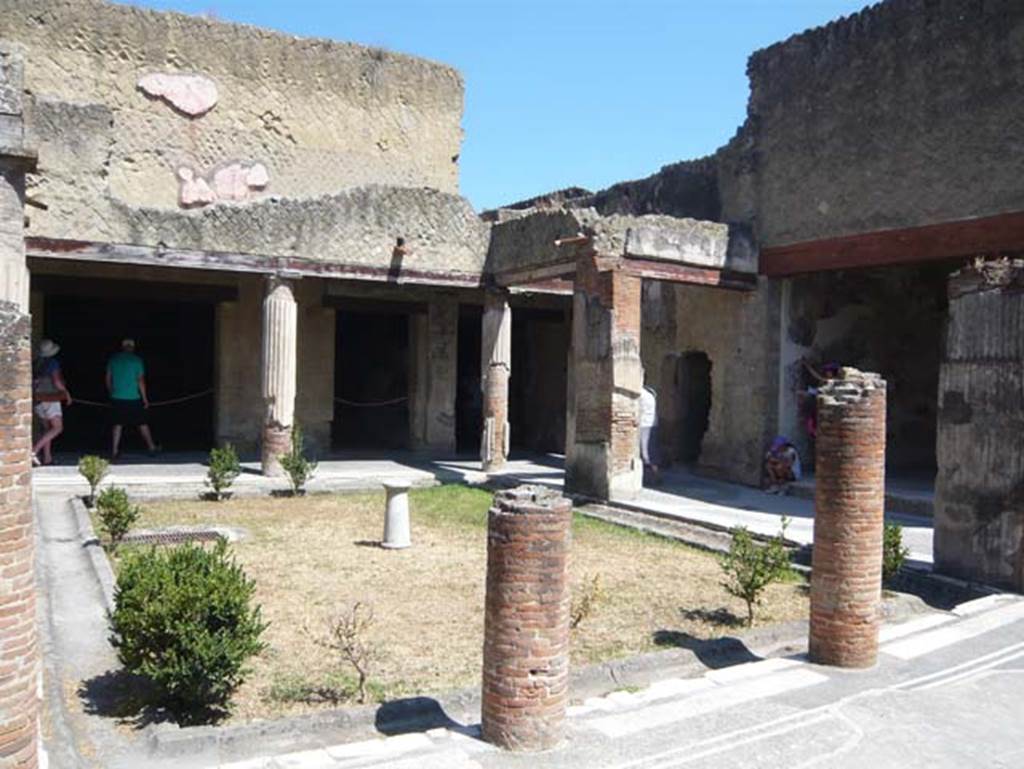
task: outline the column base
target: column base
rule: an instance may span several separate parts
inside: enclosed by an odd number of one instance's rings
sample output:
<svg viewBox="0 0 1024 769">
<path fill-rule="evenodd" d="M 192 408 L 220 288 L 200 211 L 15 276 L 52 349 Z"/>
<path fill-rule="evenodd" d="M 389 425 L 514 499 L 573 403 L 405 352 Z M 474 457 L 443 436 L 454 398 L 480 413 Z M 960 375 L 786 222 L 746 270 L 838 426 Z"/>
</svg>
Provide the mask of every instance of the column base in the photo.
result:
<svg viewBox="0 0 1024 769">
<path fill-rule="evenodd" d="M 263 475 L 270 477 L 282 477 L 286 474 L 279 461 L 280 456 L 288 453 L 291 447 L 291 428 L 268 424 L 264 426 L 261 457 L 262 471 Z"/>
</svg>

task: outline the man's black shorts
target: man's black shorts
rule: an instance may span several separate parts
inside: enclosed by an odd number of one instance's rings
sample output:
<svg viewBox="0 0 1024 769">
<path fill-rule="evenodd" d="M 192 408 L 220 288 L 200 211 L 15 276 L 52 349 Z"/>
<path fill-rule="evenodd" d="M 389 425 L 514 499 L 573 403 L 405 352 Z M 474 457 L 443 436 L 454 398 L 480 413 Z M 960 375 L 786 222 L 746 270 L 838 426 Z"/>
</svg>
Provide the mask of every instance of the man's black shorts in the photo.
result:
<svg viewBox="0 0 1024 769">
<path fill-rule="evenodd" d="M 130 426 L 139 426 L 147 423 L 146 412 L 141 399 L 137 400 L 131 400 L 111 399 L 112 415 L 111 421 L 113 425 Z"/>
</svg>

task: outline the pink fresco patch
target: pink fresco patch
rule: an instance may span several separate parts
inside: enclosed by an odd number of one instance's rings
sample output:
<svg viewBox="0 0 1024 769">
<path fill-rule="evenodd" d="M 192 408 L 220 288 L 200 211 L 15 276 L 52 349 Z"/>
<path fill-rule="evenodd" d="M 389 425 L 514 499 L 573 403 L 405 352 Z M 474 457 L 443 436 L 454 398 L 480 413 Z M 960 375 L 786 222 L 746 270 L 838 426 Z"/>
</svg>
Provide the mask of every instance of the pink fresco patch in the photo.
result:
<svg viewBox="0 0 1024 769">
<path fill-rule="evenodd" d="M 138 82 L 138 86 L 145 94 L 162 99 L 180 111 L 192 117 L 197 117 L 207 112 L 215 106 L 218 100 L 218 93 L 216 85 L 211 79 L 200 75 L 194 75 L 159 73 L 151 73 L 141 77 Z"/>
</svg>

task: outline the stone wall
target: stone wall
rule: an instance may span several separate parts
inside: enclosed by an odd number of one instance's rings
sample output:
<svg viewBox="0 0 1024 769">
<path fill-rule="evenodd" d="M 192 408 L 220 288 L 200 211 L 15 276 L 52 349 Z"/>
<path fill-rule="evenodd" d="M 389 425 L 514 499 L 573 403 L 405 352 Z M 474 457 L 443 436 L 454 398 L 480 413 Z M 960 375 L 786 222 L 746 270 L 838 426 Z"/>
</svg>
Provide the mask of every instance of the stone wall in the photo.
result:
<svg viewBox="0 0 1024 769">
<path fill-rule="evenodd" d="M 990 263 L 965 269 L 950 279 L 950 304 L 945 353 L 940 376 L 940 407 L 938 427 L 938 470 L 935 505 L 935 566 L 939 572 L 1024 592 L 1024 433 L 1024 261 Z"/>
<path fill-rule="evenodd" d="M 457 191 L 463 93 L 461 75 L 446 65 L 359 45 L 296 37 L 258 28 L 92 0 L 1 0 L 0 36 L 25 46 L 27 88 L 39 98 L 43 121 L 85 119 L 61 142 L 44 147 L 45 184 L 38 196 L 86 196 L 99 175 L 112 196 L 130 206 L 177 208 L 185 179 L 206 181 L 215 194 L 314 196 L 369 183 Z M 231 191 L 233 172 L 214 177 L 236 162 L 245 170 L 260 163 L 268 178 L 248 178 L 263 183 Z M 89 146 L 89 157 L 75 158 L 69 154 L 76 147 Z"/>
<path fill-rule="evenodd" d="M 762 247 L 885 229 L 909 227 L 1024 209 L 1024 139 L 1013 127 L 1024 123 L 1024 100 L 1015 97 L 1024 87 L 1024 5 L 1016 0 L 890 0 L 755 53 L 747 66 L 752 88 L 748 112 L 755 127 L 759 185 L 758 224 Z"/>
<path fill-rule="evenodd" d="M 39 649 L 37 639 L 30 453 L 32 420 L 31 409 L 31 373 L 30 320 L 12 303 L 0 300 L 0 568 L 0 668 L 3 684 L 0 688 L 0 765 L 30 769 L 37 766 Z"/>
</svg>

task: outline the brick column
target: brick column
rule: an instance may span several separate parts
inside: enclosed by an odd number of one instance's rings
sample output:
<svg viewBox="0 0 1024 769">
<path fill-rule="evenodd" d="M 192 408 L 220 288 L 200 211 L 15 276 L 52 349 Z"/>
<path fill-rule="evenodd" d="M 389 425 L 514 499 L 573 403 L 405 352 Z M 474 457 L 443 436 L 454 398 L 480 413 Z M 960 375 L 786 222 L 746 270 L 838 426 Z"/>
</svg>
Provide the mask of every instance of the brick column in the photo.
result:
<svg viewBox="0 0 1024 769">
<path fill-rule="evenodd" d="M 562 739 L 568 692 L 570 595 L 566 578 L 571 539 L 571 502 L 551 490 L 527 486 L 496 494 L 489 515 L 482 701 L 482 735 L 486 741 L 511 750 L 540 750 L 555 746 Z"/>
<path fill-rule="evenodd" d="M 578 258 L 574 294 L 572 352 L 573 358 L 571 391 L 575 404 L 571 433 L 572 447 L 567 447 L 566 490 L 603 500 L 613 496 L 628 497 L 639 491 L 642 485 L 642 465 L 639 458 L 639 398 L 642 387 L 642 368 L 640 354 L 641 278 L 624 272 L 615 260 L 604 261 L 593 252 Z"/>
<path fill-rule="evenodd" d="M 294 422 L 297 370 L 297 308 L 290 282 L 273 277 L 268 280 L 263 306 L 262 352 L 262 392 L 265 408 L 262 447 L 262 471 L 267 476 L 282 476 L 283 472 L 278 458 L 288 451 Z"/>
<path fill-rule="evenodd" d="M 30 321 L 13 302 L 0 301 L 0 766 L 30 769 L 37 767 L 39 650 L 37 640 L 31 496 L 31 370 Z"/>
<path fill-rule="evenodd" d="M 508 417 L 509 384 L 511 365 L 511 336 L 512 318 L 506 292 L 490 292 L 486 293 L 482 325 L 482 363 L 483 417 L 481 447 L 482 469 L 486 472 L 493 472 L 503 468 L 508 457 L 510 435 Z"/>
<path fill-rule="evenodd" d="M 810 603 L 810 657 L 813 662 L 844 667 L 870 667 L 877 658 L 883 533 L 886 415 L 886 384 L 879 376 L 845 368 L 839 378 L 823 385 L 818 397 L 818 415 L 814 535 Z"/>
</svg>

